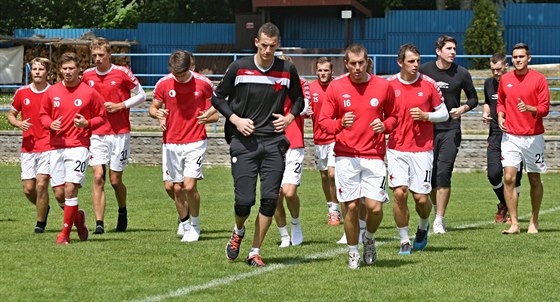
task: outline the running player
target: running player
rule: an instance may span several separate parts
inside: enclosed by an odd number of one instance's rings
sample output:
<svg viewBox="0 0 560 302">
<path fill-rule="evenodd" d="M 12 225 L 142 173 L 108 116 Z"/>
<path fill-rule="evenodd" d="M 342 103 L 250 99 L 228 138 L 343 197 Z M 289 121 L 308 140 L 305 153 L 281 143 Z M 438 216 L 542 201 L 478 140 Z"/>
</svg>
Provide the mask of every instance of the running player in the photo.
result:
<svg viewBox="0 0 560 302">
<path fill-rule="evenodd" d="M 123 173 L 130 156 L 130 134 L 131 128 L 129 118 L 130 108 L 143 103 L 146 98 L 146 94 L 136 78 L 128 68 L 111 64 L 111 47 L 108 39 L 97 37 L 91 43 L 90 48 L 92 57 L 95 63 L 96 67 L 88 69 L 83 74 L 82 81 L 91 86 L 103 96 L 105 100 L 104 106 L 107 112 L 107 123 L 94 130 L 91 138 L 90 157 L 90 162 L 93 172 L 93 183 L 92 194 L 93 206 L 96 218 L 96 227 L 93 234 L 101 234 L 105 233 L 104 216 L 106 204 L 105 185 L 107 170 L 109 164 L 109 180 L 115 192 L 115 196 L 118 204 L 118 215 L 116 232 L 125 232 L 128 224 L 127 209 L 127 188 L 123 182 Z"/>
<path fill-rule="evenodd" d="M 345 51 L 345 65 L 350 72 L 333 80 L 326 91 L 327 97 L 320 112 L 319 127 L 327 133 L 335 135 L 336 142 L 334 149 L 336 160 L 335 174 L 338 200 L 346 210 L 344 225 L 349 250 L 348 267 L 356 270 L 360 264 L 360 256 L 358 250 L 360 228 L 358 220 L 360 203 L 362 198 L 367 210 L 366 227 L 363 237 L 364 250 L 363 261 L 370 266 L 377 258 L 374 235 L 383 219 L 383 204 L 389 200 L 385 189 L 386 169 L 383 160 L 386 152 L 385 133 L 390 133 L 396 125 L 396 113 L 394 109 L 394 91 L 387 80 L 367 73 L 366 69 L 368 56 L 367 51 L 362 45 L 352 44 Z"/>
<path fill-rule="evenodd" d="M 423 250 L 427 245 L 429 225 L 429 217 L 432 207 L 429 195 L 431 191 L 431 177 L 433 161 L 433 123 L 446 121 L 449 116 L 440 91 L 437 87 L 434 80 L 417 72 L 420 64 L 420 53 L 415 45 L 409 43 L 401 45 L 399 49 L 397 62 L 401 71 L 387 79 L 395 92 L 395 106 L 398 111 L 398 124 L 394 131 L 390 134 L 387 153 L 389 186 L 394 192 L 393 214 L 400 240 L 400 246 L 399 255 L 410 255 L 413 246 L 415 250 Z M 413 197 L 416 211 L 419 216 L 419 223 L 413 245 L 410 244 L 409 232 L 409 211 L 407 203 L 409 191 Z"/>
<path fill-rule="evenodd" d="M 444 122 L 434 124 L 434 158 L 432 178 L 432 187 L 431 200 L 436 206 L 435 217 L 433 225 L 433 233 L 442 234 L 446 232 L 446 226 L 444 218 L 451 194 L 451 178 L 454 165 L 461 141 L 461 116 L 478 105 L 478 97 L 470 73 L 464 68 L 455 63 L 457 42 L 455 38 L 443 34 L 436 40 L 436 48 L 437 60 L 422 64 L 419 68 L 419 72 L 426 75 L 435 80 L 443 95 L 445 104 L 451 118 Z M 466 93 L 467 101 L 465 105 L 460 104 L 462 90 Z"/>
<path fill-rule="evenodd" d="M 37 220 L 34 233 L 43 233 L 46 227 L 49 209 L 49 197 L 48 193 L 49 171 L 49 151 L 52 149 L 49 143 L 49 131 L 41 125 L 39 115 L 42 99 L 44 94 L 49 87 L 48 79 L 52 66 L 51 61 L 45 58 L 33 58 L 30 63 L 32 83 L 23 87 L 18 89 L 14 95 L 10 111 L 7 116 L 10 124 L 22 130 L 22 145 L 20 158 L 21 166 L 21 178 L 24 193 L 28 200 L 36 206 Z M 64 204 L 64 196 L 60 194 L 55 196 L 63 208 Z M 21 119 L 18 120 L 19 113 L 21 113 Z"/>
<path fill-rule="evenodd" d="M 225 135 L 230 147 L 232 169 L 235 191 L 235 201 L 234 205 L 235 223 L 231 237 L 226 246 L 226 256 L 231 262 L 239 256 L 240 245 L 245 234 L 245 223 L 256 200 L 257 177 L 260 177 L 260 208 L 255 224 L 255 229 L 252 247 L 246 260 L 248 265 L 261 267 L 266 265 L 260 255 L 260 249 L 270 226 L 278 201 L 278 195 L 285 166 L 285 157 L 289 144 L 284 134 L 284 130 L 304 109 L 302 90 L 297 70 L 292 63 L 277 58 L 273 55 L 280 44 L 280 32 L 276 25 L 266 22 L 259 28 L 255 42 L 257 54 L 237 60 L 229 66 L 212 99 L 212 104 L 226 119 Z M 287 95 L 294 102 L 289 114 L 284 115 L 284 105 Z"/>
<path fill-rule="evenodd" d="M 338 201 L 336 197 L 336 190 L 334 177 L 335 161 L 333 149 L 334 147 L 334 135 L 327 134 L 319 129 L 318 120 L 325 97 L 326 90 L 333 78 L 333 69 L 331 59 L 326 57 L 319 57 L 315 63 L 316 68 L 317 80 L 313 81 L 309 86 L 311 97 L 310 110 L 309 114 L 313 123 L 313 135 L 315 147 L 315 167 L 320 171 L 323 192 L 327 203 L 328 211 L 328 217 L 327 221 L 329 225 L 339 225 L 341 216 Z"/>
<path fill-rule="evenodd" d="M 65 245 L 70 243 L 71 226 L 75 223 L 80 240 L 88 240 L 89 231 L 85 223 L 86 215 L 84 211 L 79 209 L 78 192 L 85 179 L 85 173 L 89 155 L 90 138 L 93 130 L 106 123 L 106 111 L 103 106 L 104 99 L 98 92 L 81 81 L 79 77 L 80 71 L 80 58 L 74 53 L 63 53 L 59 59 L 62 81 L 50 87 L 46 92 L 42 100 L 40 115 L 41 124 L 50 130 L 50 144 L 53 149 L 50 153 L 50 169 L 51 183 L 53 187 L 63 186 L 65 199 L 63 227 L 57 238 L 56 243 Z"/>
<path fill-rule="evenodd" d="M 303 90 L 304 101 L 306 105 L 301 113 L 285 130 L 286 138 L 291 142 L 285 158 L 285 167 L 278 199 L 278 204 L 274 216 L 280 234 L 281 240 L 280 247 L 297 246 L 302 244 L 303 240 L 300 218 L 300 199 L 297 193 L 297 189 L 300 184 L 303 171 L 304 152 L 305 146 L 303 134 L 304 134 L 304 119 L 310 99 L 309 88 L 308 82 L 304 78 L 300 78 L 300 83 Z M 283 203 L 285 197 L 291 217 L 291 238 L 288 232 L 286 214 Z M 284 105 L 284 114 L 290 113 L 292 102 L 288 97 Z M 277 58 L 292 62 L 291 58 L 286 55 L 281 55 Z"/>
<path fill-rule="evenodd" d="M 200 195 L 197 189 L 197 181 L 203 178 L 202 168 L 207 146 L 206 126 L 199 122 L 199 116 L 210 108 L 210 98 L 212 94 L 212 83 L 206 78 L 190 71 L 191 55 L 188 51 L 180 50 L 172 53 L 169 59 L 169 68 L 171 73 L 159 80 L 156 84 L 152 105 L 149 109 L 150 116 L 159 120 L 163 135 L 162 165 L 164 182 L 172 182 L 176 208 L 182 224 L 184 234 L 180 242 L 193 242 L 199 240 L 201 230 L 199 221 Z M 209 123 L 218 121 L 218 114 L 214 111 L 211 117 L 204 122 Z"/>
<path fill-rule="evenodd" d="M 495 218 L 495 223 L 502 223 L 507 222 L 512 223 L 508 215 L 507 207 L 504 195 L 503 180 L 503 168 L 501 162 L 501 142 L 503 133 L 498 124 L 497 112 L 496 112 L 498 97 L 497 91 L 500 78 L 503 74 L 507 72 L 508 65 L 506 55 L 498 53 L 490 57 L 490 63 L 491 71 L 493 76 L 486 79 L 484 83 L 484 91 L 485 103 L 483 109 L 483 122 L 489 125 L 489 133 L 487 141 L 487 177 L 499 201 Z M 519 196 L 522 174 L 522 162 L 516 177 L 516 191 Z"/>
<path fill-rule="evenodd" d="M 550 104 L 550 94 L 546 77 L 538 72 L 528 67 L 531 58 L 529 46 L 523 42 L 513 45 L 512 52 L 512 61 L 514 70 L 503 75 L 498 86 L 498 103 L 497 107 L 499 128 L 504 132 L 501 145 L 502 155 L 502 165 L 504 169 L 504 193 L 511 220 L 510 228 L 502 231 L 502 234 L 516 234 L 520 233 L 518 217 L 518 196 L 515 189 L 516 175 L 520 167 L 520 162 L 524 162 L 529 181 L 532 212 L 527 232 L 531 234 L 538 233 L 538 218 L 544 190 L 540 174 L 546 172 L 547 168 L 545 161 L 544 150 L 545 144 L 543 118 L 548 115 Z"/>
</svg>

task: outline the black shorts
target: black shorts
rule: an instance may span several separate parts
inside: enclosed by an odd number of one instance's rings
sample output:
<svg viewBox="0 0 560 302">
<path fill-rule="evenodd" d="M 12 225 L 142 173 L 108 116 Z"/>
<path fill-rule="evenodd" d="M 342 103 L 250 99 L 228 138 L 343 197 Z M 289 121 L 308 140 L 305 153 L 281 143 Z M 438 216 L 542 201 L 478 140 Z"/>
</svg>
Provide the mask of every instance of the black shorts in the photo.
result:
<svg viewBox="0 0 560 302">
<path fill-rule="evenodd" d="M 503 171 L 501 160 L 501 151 L 502 131 L 492 131 L 489 135 L 487 140 L 488 144 L 487 151 L 487 176 L 491 185 L 495 187 L 502 183 Z M 516 181 L 516 187 L 519 187 L 521 184 L 522 173 L 523 167 L 523 161 L 517 174 Z"/>
<path fill-rule="evenodd" d="M 443 187 L 451 187 L 451 178 L 456 158 L 461 142 L 461 129 L 451 129 L 449 130 L 436 130 L 434 133 L 434 158 L 432 176 L 432 188 Z"/>
<path fill-rule="evenodd" d="M 252 135 L 248 137 L 233 136 L 230 146 L 231 164 L 231 169 L 234 182 L 235 200 L 235 204 L 250 206 L 254 205 L 256 198 L 257 178 L 260 177 L 260 193 L 261 199 L 270 199 L 277 200 L 285 166 L 285 154 L 289 147 L 289 142 L 284 135 L 264 136 L 256 136 Z"/>
</svg>

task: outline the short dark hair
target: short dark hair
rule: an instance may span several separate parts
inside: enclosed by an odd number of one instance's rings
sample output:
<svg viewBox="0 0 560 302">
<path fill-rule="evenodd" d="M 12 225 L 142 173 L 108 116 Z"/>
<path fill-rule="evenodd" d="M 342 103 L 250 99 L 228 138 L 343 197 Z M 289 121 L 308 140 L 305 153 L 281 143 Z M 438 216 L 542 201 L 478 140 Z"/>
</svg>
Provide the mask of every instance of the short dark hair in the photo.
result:
<svg viewBox="0 0 560 302">
<path fill-rule="evenodd" d="M 257 34 L 257 38 L 260 38 L 262 34 L 264 34 L 269 37 L 280 37 L 280 32 L 278 28 L 275 24 L 268 22 L 267 22 L 260 27 Z"/>
<path fill-rule="evenodd" d="M 435 45 L 436 49 L 442 49 L 446 43 L 451 42 L 457 45 L 457 41 L 454 37 L 447 35 L 441 35 L 436 41 Z"/>
<path fill-rule="evenodd" d="M 172 73 L 181 73 L 185 72 L 189 70 L 191 65 L 191 59 L 192 55 L 189 51 L 183 50 L 177 50 L 172 53 L 169 58 L 168 65 Z"/>
<path fill-rule="evenodd" d="M 331 59 L 328 57 L 319 57 L 316 61 L 315 66 L 317 69 L 317 65 L 320 64 L 329 63 L 329 64 L 332 71 L 332 67 L 333 67 Z"/>
<path fill-rule="evenodd" d="M 368 53 L 366 48 L 361 44 L 350 44 L 345 50 L 344 60 L 347 61 L 349 60 L 349 53 L 359 54 L 359 53 L 363 52 L 366 60 L 367 60 L 368 56 Z"/>
<path fill-rule="evenodd" d="M 530 50 L 528 45 L 524 43 L 519 43 L 515 44 L 512 48 L 512 52 L 517 49 L 524 49 L 526 50 L 526 54 L 529 55 L 530 55 Z"/>
<path fill-rule="evenodd" d="M 59 65 L 60 66 L 61 66 L 66 63 L 71 61 L 75 62 L 78 67 L 79 67 L 81 62 L 81 58 L 75 53 L 71 52 L 66 52 L 61 55 L 58 61 Z"/>
<path fill-rule="evenodd" d="M 505 54 L 501 53 L 494 53 L 490 59 L 490 62 L 493 64 L 495 64 L 499 62 L 506 63 L 507 63 L 507 59 Z"/>
<path fill-rule="evenodd" d="M 420 52 L 416 46 L 412 43 L 405 43 L 399 47 L 398 54 L 398 61 L 402 62 L 406 59 L 405 58 L 406 51 L 409 51 L 415 54 L 420 55 Z"/>
</svg>

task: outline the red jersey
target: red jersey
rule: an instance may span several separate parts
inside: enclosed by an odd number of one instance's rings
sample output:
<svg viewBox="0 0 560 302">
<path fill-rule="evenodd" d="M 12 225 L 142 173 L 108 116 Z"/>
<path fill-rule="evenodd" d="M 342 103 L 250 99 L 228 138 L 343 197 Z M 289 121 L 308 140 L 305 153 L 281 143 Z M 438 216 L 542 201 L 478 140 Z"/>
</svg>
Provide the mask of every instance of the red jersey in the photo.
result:
<svg viewBox="0 0 560 302">
<path fill-rule="evenodd" d="M 313 124 L 313 129 L 314 145 L 324 145 L 329 144 L 335 141 L 334 135 L 328 134 L 320 129 L 318 121 L 321 111 L 322 106 L 326 97 L 326 93 L 328 85 L 321 85 L 320 80 L 315 80 L 309 85 L 311 98 L 310 103 L 313 113 L 311 117 Z"/>
<path fill-rule="evenodd" d="M 326 99 L 322 107 L 319 119 L 319 126 L 322 131 L 335 135 L 335 142 L 334 151 L 336 156 L 367 158 L 383 160 L 386 150 L 385 137 L 384 133 L 375 133 L 369 125 L 376 119 L 380 119 L 385 125 L 385 133 L 390 133 L 395 127 L 397 122 L 394 104 L 395 97 L 393 89 L 386 80 L 380 77 L 369 75 L 368 81 L 364 83 L 353 83 L 347 74 L 334 79 L 330 84 L 326 93 Z M 353 112 L 355 118 L 352 127 L 343 128 L 341 120 L 347 112 Z"/>
<path fill-rule="evenodd" d="M 398 113 L 397 117 L 398 125 L 390 135 L 388 142 L 388 148 L 405 152 L 420 152 L 433 150 L 433 138 L 434 136 L 433 123 L 429 121 L 414 121 L 410 114 L 409 110 L 416 107 L 425 112 L 431 112 L 443 103 L 443 97 L 434 80 L 426 75 L 418 74 L 417 78 L 412 82 L 407 82 L 401 79 L 398 74 L 387 78 L 390 84 L 393 88 L 395 92 L 395 105 Z"/>
<path fill-rule="evenodd" d="M 520 76 L 516 75 L 514 70 L 503 75 L 500 79 L 498 89 L 498 99 L 497 112 L 503 112 L 505 115 L 505 126 L 510 134 L 519 135 L 536 135 L 544 133 L 543 118 L 549 114 L 550 96 L 547 80 L 543 75 L 536 71 L 529 69 L 527 74 Z M 535 115 L 530 112 L 520 112 L 517 107 L 520 98 L 525 104 L 536 107 L 537 111 Z"/>
<path fill-rule="evenodd" d="M 105 102 L 120 103 L 125 101 L 131 97 L 131 90 L 136 87 L 139 83 L 137 79 L 131 71 L 125 67 L 113 64 L 107 72 L 101 73 L 95 68 L 87 69 L 83 74 L 82 81 L 94 88 L 104 97 Z M 107 113 L 107 122 L 92 132 L 95 134 L 101 135 L 110 134 L 118 134 L 129 133 L 131 129 L 129 118 L 129 107 L 113 113 Z"/>
<path fill-rule="evenodd" d="M 300 115 L 295 117 L 294 121 L 285 129 L 285 137 L 289 140 L 290 144 L 289 148 L 292 149 L 301 148 L 305 147 L 303 133 L 304 135 L 304 119 L 305 115 Z M 309 84 L 304 78 L 300 78 L 300 81 L 304 98 L 309 100 L 310 95 L 309 92 Z M 291 112 L 292 102 L 288 95 L 284 104 L 284 114 L 286 115 Z"/>
<path fill-rule="evenodd" d="M 198 124 L 197 116 L 199 116 L 201 111 L 204 111 L 211 107 L 210 100 L 213 90 L 211 81 L 207 78 L 195 72 L 191 72 L 192 76 L 187 82 L 183 83 L 176 81 L 172 74 L 168 74 L 157 82 L 153 93 L 154 99 L 164 103 L 164 107 L 168 110 L 168 114 L 166 118 L 166 125 L 167 129 L 163 132 L 163 143 L 182 144 L 196 142 L 207 138 L 206 131 L 206 126 L 203 124 Z"/>
<path fill-rule="evenodd" d="M 49 143 L 49 131 L 43 127 L 40 121 L 39 115 L 43 96 L 49 86 L 41 91 L 36 91 L 31 85 L 27 85 L 20 88 L 15 92 L 12 103 L 11 109 L 17 112 L 21 112 L 21 121 L 28 119 L 32 126 L 27 131 L 23 131 L 22 146 L 21 151 L 25 153 L 32 153 L 48 151 L 52 149 Z"/>
<path fill-rule="evenodd" d="M 43 97 L 40 115 L 40 119 L 43 126 L 49 129 L 53 121 L 61 117 L 61 129 L 57 131 L 50 130 L 50 144 L 53 148 L 57 149 L 77 147 L 89 147 L 92 131 L 106 122 L 106 111 L 103 105 L 104 101 L 103 97 L 96 91 L 81 81 L 77 86 L 69 88 L 63 85 L 63 81 L 49 87 Z M 87 128 L 76 128 L 73 121 L 77 114 L 82 114 L 89 124 Z"/>
</svg>

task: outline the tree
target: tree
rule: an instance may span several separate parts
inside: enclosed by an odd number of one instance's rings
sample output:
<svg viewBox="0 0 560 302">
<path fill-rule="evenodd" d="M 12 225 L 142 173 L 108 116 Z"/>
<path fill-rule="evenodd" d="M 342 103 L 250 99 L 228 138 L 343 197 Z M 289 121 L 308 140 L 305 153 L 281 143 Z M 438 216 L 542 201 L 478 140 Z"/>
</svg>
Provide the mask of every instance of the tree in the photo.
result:
<svg viewBox="0 0 560 302">
<path fill-rule="evenodd" d="M 501 21 L 496 5 L 490 0 L 478 0 L 473 8 L 473 17 L 469 26 L 465 34 L 465 38 L 463 45 L 466 53 L 470 55 L 490 55 L 496 53 L 505 53 L 505 42 L 503 38 L 504 27 Z M 487 68 L 488 64 L 488 59 L 484 58 L 476 58 L 470 60 L 473 67 L 479 69 Z"/>
</svg>

